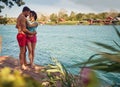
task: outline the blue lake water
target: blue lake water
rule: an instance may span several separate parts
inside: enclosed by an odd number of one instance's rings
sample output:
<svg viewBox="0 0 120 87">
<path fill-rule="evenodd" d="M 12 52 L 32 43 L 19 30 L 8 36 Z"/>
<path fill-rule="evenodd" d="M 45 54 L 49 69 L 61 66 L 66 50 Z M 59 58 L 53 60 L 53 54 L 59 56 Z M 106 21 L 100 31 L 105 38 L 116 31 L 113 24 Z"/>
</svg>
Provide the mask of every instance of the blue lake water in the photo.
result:
<svg viewBox="0 0 120 87">
<path fill-rule="evenodd" d="M 54 26 L 44 25 L 43 26 L 39 26 L 37 30 L 37 39 L 38 39 L 36 47 L 35 58 L 35 63 L 41 65 L 45 65 L 51 63 L 51 57 L 53 58 L 57 58 L 60 62 L 64 64 L 65 66 L 74 64 L 77 62 L 81 62 L 86 60 L 92 55 L 96 53 L 91 47 L 93 47 L 99 51 L 108 51 L 100 47 L 96 46 L 92 43 L 92 41 L 101 42 L 114 46 L 113 40 L 118 41 L 119 41 L 119 39 L 115 33 L 115 31 L 113 27 L 109 25 L 110 26 L 93 26 L 85 25 L 87 26 L 79 25 L 72 25 L 66 26 L 68 25 L 63 25 L 57 26 L 59 25 Z M 12 56 L 16 58 L 18 58 L 19 53 L 19 49 L 18 44 L 16 38 L 17 30 L 15 27 L 15 25 L 9 25 L 3 26 L 5 25 L 0 25 L 0 36 L 4 37 L 3 38 L 2 47 L 2 51 L 1 55 L 7 55 Z M 98 76 L 109 83 L 116 82 L 120 82 L 120 74 L 108 73 L 98 71 Z M 69 70 L 73 73 L 77 74 L 79 71 L 79 69 L 77 68 L 70 68 L 67 70 Z M 120 27 L 120 26 L 117 26 L 118 30 Z"/>
</svg>

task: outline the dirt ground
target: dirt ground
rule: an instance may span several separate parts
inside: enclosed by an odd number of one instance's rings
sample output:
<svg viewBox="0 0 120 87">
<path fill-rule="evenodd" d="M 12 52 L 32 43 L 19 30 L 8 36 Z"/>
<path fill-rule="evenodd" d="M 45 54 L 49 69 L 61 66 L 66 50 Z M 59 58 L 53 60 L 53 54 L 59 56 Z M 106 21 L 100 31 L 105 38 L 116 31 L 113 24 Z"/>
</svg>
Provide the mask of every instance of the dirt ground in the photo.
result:
<svg viewBox="0 0 120 87">
<path fill-rule="evenodd" d="M 25 70 L 20 69 L 19 60 L 9 56 L 0 56 L 0 70 L 5 67 L 9 67 L 10 69 L 14 71 L 15 70 L 19 70 L 21 74 L 25 74 L 30 76 L 34 79 L 38 81 L 40 81 L 45 78 L 46 78 L 46 74 L 40 71 L 44 68 L 43 66 L 35 65 L 35 68 L 34 69 L 29 66 L 31 65 L 27 65 L 27 68 L 29 69 Z"/>
</svg>

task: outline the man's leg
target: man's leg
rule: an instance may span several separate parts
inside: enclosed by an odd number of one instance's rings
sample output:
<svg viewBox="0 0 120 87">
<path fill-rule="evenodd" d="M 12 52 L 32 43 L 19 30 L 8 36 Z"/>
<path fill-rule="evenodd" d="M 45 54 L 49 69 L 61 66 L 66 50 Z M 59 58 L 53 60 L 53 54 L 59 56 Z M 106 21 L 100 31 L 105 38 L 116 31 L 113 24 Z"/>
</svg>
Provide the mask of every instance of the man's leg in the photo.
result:
<svg viewBox="0 0 120 87">
<path fill-rule="evenodd" d="M 22 69 L 26 69 L 25 63 L 26 61 L 26 35 L 21 33 L 18 33 L 17 36 L 18 43 L 20 48 L 19 61 L 20 59 L 20 65 Z"/>
<path fill-rule="evenodd" d="M 20 61 L 20 65 L 22 69 L 26 70 L 27 68 L 24 63 L 25 57 L 25 46 L 21 47 L 20 48 L 20 53 L 19 57 Z"/>
</svg>

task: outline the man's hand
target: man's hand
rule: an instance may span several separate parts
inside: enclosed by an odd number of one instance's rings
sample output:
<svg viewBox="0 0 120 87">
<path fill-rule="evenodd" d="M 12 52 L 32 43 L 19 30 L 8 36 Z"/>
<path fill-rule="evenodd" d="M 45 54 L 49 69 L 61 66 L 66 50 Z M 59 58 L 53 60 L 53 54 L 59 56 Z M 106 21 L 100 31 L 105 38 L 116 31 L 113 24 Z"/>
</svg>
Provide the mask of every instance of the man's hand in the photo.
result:
<svg viewBox="0 0 120 87">
<path fill-rule="evenodd" d="M 35 31 L 34 30 L 33 35 L 36 35 L 38 33 Z"/>
</svg>

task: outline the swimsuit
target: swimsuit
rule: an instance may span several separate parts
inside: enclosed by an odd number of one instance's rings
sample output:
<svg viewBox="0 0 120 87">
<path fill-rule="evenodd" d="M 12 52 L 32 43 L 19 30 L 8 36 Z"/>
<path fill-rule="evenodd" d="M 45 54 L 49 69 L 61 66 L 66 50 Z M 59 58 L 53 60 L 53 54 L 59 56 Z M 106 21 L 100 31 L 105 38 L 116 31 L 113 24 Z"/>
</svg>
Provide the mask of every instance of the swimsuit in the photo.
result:
<svg viewBox="0 0 120 87">
<path fill-rule="evenodd" d="M 20 47 L 26 46 L 26 35 L 22 33 L 18 33 L 17 36 L 17 40 Z"/>
<path fill-rule="evenodd" d="M 34 36 L 30 37 L 27 36 L 26 40 L 27 38 L 27 44 L 28 42 L 35 43 L 37 42 L 37 38 L 35 34 Z"/>
<path fill-rule="evenodd" d="M 28 35 L 26 39 L 27 39 L 27 44 L 28 42 L 35 43 L 37 42 L 37 38 L 36 35 L 34 35 L 30 37 Z M 37 26 L 33 27 L 27 27 L 28 30 L 32 32 L 36 31 L 37 27 Z M 32 23 L 36 23 L 38 22 L 34 22 Z"/>
</svg>

